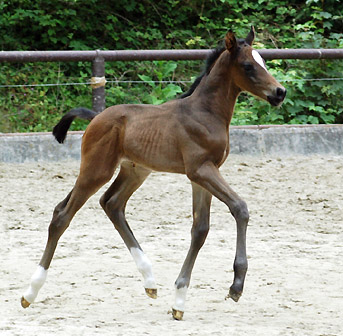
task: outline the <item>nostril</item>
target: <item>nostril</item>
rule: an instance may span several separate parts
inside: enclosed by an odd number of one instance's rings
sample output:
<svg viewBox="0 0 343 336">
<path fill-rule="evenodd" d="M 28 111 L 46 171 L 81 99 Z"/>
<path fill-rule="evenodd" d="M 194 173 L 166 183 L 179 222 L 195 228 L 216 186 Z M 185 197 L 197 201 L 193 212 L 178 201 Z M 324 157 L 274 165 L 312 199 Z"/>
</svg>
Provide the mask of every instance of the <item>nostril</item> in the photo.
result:
<svg viewBox="0 0 343 336">
<path fill-rule="evenodd" d="M 286 89 L 281 88 L 277 88 L 276 91 L 276 93 L 277 97 L 282 98 L 284 98 L 286 95 Z"/>
</svg>

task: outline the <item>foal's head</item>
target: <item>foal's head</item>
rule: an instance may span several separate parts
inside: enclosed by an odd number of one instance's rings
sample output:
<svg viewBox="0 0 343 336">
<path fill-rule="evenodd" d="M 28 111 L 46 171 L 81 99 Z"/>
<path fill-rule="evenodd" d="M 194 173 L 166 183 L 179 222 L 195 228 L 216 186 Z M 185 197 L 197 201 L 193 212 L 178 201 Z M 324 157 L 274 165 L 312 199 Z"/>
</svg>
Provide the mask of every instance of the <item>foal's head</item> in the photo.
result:
<svg viewBox="0 0 343 336">
<path fill-rule="evenodd" d="M 246 39 L 236 39 L 234 33 L 230 31 L 226 34 L 225 41 L 226 48 L 230 54 L 230 63 L 232 67 L 232 78 L 236 86 L 243 91 L 247 91 L 267 101 L 274 106 L 280 106 L 286 96 L 286 90 L 268 71 L 262 58 L 258 52 L 251 47 L 255 36 L 255 32 L 253 26 L 251 29 Z"/>
</svg>

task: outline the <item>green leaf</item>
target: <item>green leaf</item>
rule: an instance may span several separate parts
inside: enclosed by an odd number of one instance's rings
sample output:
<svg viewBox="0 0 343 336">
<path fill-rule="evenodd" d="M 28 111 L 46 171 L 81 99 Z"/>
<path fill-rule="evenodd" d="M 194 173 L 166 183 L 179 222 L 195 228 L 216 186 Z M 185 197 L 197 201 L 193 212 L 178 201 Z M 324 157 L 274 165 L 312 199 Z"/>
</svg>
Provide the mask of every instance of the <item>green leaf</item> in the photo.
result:
<svg viewBox="0 0 343 336">
<path fill-rule="evenodd" d="M 318 117 L 310 115 L 309 117 L 308 115 L 308 123 L 313 124 L 319 124 L 319 120 Z"/>
<path fill-rule="evenodd" d="M 328 19 L 332 17 L 332 14 L 327 12 L 320 12 L 319 15 L 323 18 Z"/>
</svg>

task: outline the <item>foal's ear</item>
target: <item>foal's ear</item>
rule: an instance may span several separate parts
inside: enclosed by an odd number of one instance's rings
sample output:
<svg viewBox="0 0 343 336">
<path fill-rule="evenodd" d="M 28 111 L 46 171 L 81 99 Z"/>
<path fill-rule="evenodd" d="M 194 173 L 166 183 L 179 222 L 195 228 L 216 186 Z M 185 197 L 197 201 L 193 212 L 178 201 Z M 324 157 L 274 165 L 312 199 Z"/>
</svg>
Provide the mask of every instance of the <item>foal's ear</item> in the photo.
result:
<svg viewBox="0 0 343 336">
<path fill-rule="evenodd" d="M 247 44 L 248 43 L 251 46 L 254 40 L 255 36 L 255 31 L 254 26 L 251 26 L 251 29 L 245 40 Z"/>
<path fill-rule="evenodd" d="M 230 30 L 231 31 L 228 31 L 225 37 L 225 42 L 227 50 L 231 53 L 234 51 L 237 46 L 237 43 L 236 38 L 234 33 Z"/>
</svg>

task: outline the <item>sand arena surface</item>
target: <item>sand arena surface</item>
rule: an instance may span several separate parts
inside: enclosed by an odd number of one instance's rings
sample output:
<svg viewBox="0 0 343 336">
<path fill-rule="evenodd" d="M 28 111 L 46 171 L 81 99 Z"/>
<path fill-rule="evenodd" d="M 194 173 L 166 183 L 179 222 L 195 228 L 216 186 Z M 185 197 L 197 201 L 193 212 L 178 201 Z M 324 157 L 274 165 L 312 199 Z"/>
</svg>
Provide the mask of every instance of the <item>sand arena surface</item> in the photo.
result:
<svg viewBox="0 0 343 336">
<path fill-rule="evenodd" d="M 127 208 L 127 219 L 139 242 L 152 262 L 158 289 L 158 300 L 152 300 L 145 295 L 141 277 L 126 247 L 97 202 L 104 189 L 91 198 L 75 217 L 70 227 L 61 238 L 46 282 L 33 305 L 25 310 L 20 307 L 20 297 L 26 289 L 39 261 L 46 243 L 48 225 L 55 205 L 65 197 L 72 187 L 78 173 L 78 162 L 15 164 L 0 164 L 0 259 L 1 263 L 0 302 L 0 336 L 17 335 L 160 335 L 343 335 L 343 157 L 323 157 L 317 156 L 288 158 L 236 156 L 231 155 L 221 170 L 227 181 L 247 201 L 251 215 L 247 243 L 249 266 L 244 293 L 238 303 L 225 299 L 233 278 L 232 266 L 234 257 L 236 232 L 235 224 L 226 207 L 216 199 L 213 199 L 210 234 L 195 264 L 183 322 L 173 321 L 170 312 L 174 297 L 174 282 L 180 270 L 190 242 L 191 214 L 191 185 L 184 176 L 154 172 L 131 199 Z"/>
</svg>

